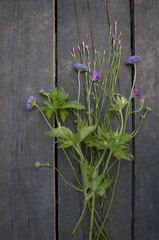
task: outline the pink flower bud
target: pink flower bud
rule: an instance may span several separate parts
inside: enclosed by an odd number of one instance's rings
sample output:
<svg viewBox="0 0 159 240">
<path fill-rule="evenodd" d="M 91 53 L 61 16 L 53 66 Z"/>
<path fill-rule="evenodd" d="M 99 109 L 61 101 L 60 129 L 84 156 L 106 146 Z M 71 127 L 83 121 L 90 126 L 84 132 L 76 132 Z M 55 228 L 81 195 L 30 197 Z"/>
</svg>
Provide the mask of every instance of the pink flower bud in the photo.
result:
<svg viewBox="0 0 159 240">
<path fill-rule="evenodd" d="M 85 42 L 82 42 L 83 48 L 85 46 Z"/>
<path fill-rule="evenodd" d="M 88 51 L 88 45 L 85 45 L 85 47 Z"/>
<path fill-rule="evenodd" d="M 75 48 L 73 46 L 72 51 L 73 52 L 75 52 Z"/>
<path fill-rule="evenodd" d="M 90 66 L 90 62 L 87 63 L 88 67 Z"/>
<path fill-rule="evenodd" d="M 118 46 L 121 46 L 121 40 L 118 40 Z"/>
<path fill-rule="evenodd" d="M 113 34 L 112 37 L 112 39 L 115 39 L 115 34 Z"/>
<path fill-rule="evenodd" d="M 117 25 L 117 21 L 115 21 L 114 24 Z"/>
</svg>

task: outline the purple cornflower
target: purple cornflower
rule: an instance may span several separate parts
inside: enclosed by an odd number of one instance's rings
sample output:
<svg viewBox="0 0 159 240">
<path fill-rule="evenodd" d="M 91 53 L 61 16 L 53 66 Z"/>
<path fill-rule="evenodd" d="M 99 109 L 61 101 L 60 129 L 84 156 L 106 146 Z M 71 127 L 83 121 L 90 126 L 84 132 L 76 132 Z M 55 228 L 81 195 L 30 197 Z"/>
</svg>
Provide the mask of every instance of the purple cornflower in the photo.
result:
<svg viewBox="0 0 159 240">
<path fill-rule="evenodd" d="M 115 34 L 113 34 L 112 37 L 113 41 L 115 38 Z"/>
<path fill-rule="evenodd" d="M 36 102 L 36 98 L 34 96 L 30 96 L 28 99 L 26 104 L 27 110 L 30 110 L 35 106 Z"/>
<path fill-rule="evenodd" d="M 88 50 L 88 45 L 85 45 L 86 50 Z"/>
<path fill-rule="evenodd" d="M 99 74 L 101 73 L 95 71 L 94 69 L 92 72 L 93 81 L 94 80 L 98 80 L 96 79 L 100 80 Z"/>
<path fill-rule="evenodd" d="M 142 99 L 142 97 L 139 92 L 137 88 L 135 88 L 134 91 L 134 95 L 139 98 Z"/>
<path fill-rule="evenodd" d="M 88 71 L 88 67 L 82 64 L 78 63 L 79 64 L 74 64 L 74 67 L 79 71 Z"/>
<path fill-rule="evenodd" d="M 128 58 L 126 62 L 126 64 L 133 64 L 141 59 L 141 57 L 139 56 L 132 56 Z"/>
</svg>

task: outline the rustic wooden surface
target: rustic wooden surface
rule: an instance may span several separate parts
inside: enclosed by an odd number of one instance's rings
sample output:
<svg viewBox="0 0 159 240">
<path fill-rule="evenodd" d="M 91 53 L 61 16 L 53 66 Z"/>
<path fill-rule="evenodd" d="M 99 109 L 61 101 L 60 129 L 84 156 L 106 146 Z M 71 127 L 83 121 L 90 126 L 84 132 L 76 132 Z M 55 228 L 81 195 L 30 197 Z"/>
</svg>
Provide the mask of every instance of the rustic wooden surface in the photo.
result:
<svg viewBox="0 0 159 240">
<path fill-rule="evenodd" d="M 122 55 L 119 79 L 119 85 L 122 94 L 129 95 L 132 78 L 132 68 L 125 66 L 125 60 L 132 54 L 140 55 L 142 59 L 137 65 L 137 81 L 136 85 L 145 99 L 145 103 L 152 108 L 152 111 L 144 122 L 140 131 L 132 145 L 132 150 L 135 155 L 135 160 L 132 164 L 126 161 L 122 162 L 120 174 L 115 197 L 108 221 L 109 229 L 112 240 L 157 240 L 159 235 L 159 219 L 158 215 L 159 209 L 158 205 L 159 193 L 158 189 L 159 183 L 159 165 L 158 160 L 159 152 L 158 148 L 159 136 L 158 76 L 159 30 L 159 5 L 158 0 L 132 0 L 128 1 L 122 0 L 117 1 L 113 0 L 12 0 L 5 1 L 0 0 L 0 79 L 1 83 L 0 90 L 1 127 L 0 154 L 0 240 L 72 240 L 82 240 L 87 239 L 89 224 L 89 217 L 87 212 L 79 228 L 73 238 L 71 233 L 80 215 L 82 207 L 83 196 L 68 187 L 51 169 L 45 168 L 36 169 L 34 165 L 37 160 L 41 162 L 48 161 L 54 164 L 56 156 L 56 164 L 66 179 L 74 181 L 73 174 L 62 151 L 55 152 L 54 142 L 42 133 L 48 129 L 40 115 L 27 112 L 25 107 L 27 98 L 31 95 L 37 96 L 37 91 L 41 88 L 48 90 L 52 89 L 55 85 L 63 86 L 69 94 L 70 98 L 76 100 L 77 96 L 77 74 L 73 67 L 73 62 L 70 55 L 71 49 L 83 41 L 88 44 L 91 52 L 95 49 L 102 51 L 107 45 L 109 26 L 114 24 L 114 20 L 118 22 L 118 30 L 122 32 Z M 129 128 L 137 126 L 139 118 L 137 114 L 132 122 L 130 118 Z M 72 115 L 67 121 L 68 126 L 72 127 Z M 81 99 L 84 103 L 84 93 Z M 40 102 L 40 97 L 36 98 Z"/>
<path fill-rule="evenodd" d="M 159 236 L 159 207 L 158 203 L 159 197 L 159 145 L 158 147 L 159 139 L 159 106 L 158 102 L 159 80 L 159 70 L 158 66 L 159 54 L 159 33 L 158 29 L 159 23 L 159 1 L 156 0 L 152 1 L 139 1 L 135 0 L 135 52 L 142 57 L 142 61 L 138 65 L 138 78 L 137 76 L 138 87 L 144 96 L 146 104 L 152 108 L 152 111 L 147 118 L 142 126 L 141 131 L 136 138 L 136 142 L 135 163 L 136 167 L 135 182 L 135 224 L 134 239 L 138 240 L 142 239 L 147 240 L 156 240 Z"/>
<path fill-rule="evenodd" d="M 37 96 L 37 90 L 42 87 L 48 90 L 54 86 L 54 72 L 55 60 L 53 63 L 54 37 L 54 12 L 53 1 L 42 1 L 38 0 L 30 1 L 16 1 L 0 1 L 0 66 L 0 77 L 1 81 L 0 94 L 0 105 L 1 109 L 0 128 L 1 133 L 0 148 L 0 239 L 3 240 L 34 240 L 55 239 L 54 234 L 55 224 L 54 217 L 55 219 L 54 203 L 55 205 L 54 175 L 51 170 L 45 168 L 35 169 L 35 163 L 37 160 L 41 162 L 46 161 L 52 162 L 54 159 L 52 140 L 44 135 L 44 131 L 48 128 L 43 124 L 44 122 L 40 114 L 34 114 L 26 111 L 26 100 L 31 95 Z"/>
</svg>

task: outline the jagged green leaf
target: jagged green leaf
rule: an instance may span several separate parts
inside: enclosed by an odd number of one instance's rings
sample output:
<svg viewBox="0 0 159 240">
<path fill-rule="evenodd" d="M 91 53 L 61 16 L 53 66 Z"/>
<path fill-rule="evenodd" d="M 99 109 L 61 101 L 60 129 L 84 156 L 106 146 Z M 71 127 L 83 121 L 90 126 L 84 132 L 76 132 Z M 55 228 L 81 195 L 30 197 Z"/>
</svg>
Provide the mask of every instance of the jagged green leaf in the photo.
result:
<svg viewBox="0 0 159 240">
<path fill-rule="evenodd" d="M 78 144 L 84 140 L 90 133 L 96 129 L 96 126 L 95 125 L 89 126 L 86 124 L 85 126 L 80 129 L 79 130 L 75 135 L 75 144 Z"/>
<path fill-rule="evenodd" d="M 66 117 L 69 115 L 68 111 L 65 109 L 61 109 L 60 108 L 59 113 L 63 122 L 65 122 Z"/>
</svg>

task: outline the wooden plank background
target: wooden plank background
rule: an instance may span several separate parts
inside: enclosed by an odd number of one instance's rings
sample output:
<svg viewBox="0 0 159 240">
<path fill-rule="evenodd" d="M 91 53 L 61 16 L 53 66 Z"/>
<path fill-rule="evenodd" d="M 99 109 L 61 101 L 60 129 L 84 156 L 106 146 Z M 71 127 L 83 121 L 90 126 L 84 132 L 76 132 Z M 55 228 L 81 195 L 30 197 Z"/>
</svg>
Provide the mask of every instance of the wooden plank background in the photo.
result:
<svg viewBox="0 0 159 240">
<path fill-rule="evenodd" d="M 0 171 L 0 240 L 83 240 L 87 238 L 89 223 L 89 217 L 87 212 L 79 228 L 73 237 L 71 233 L 80 215 L 82 204 L 83 196 L 71 189 L 49 168 L 34 168 L 37 160 L 41 162 L 48 161 L 56 165 L 67 179 L 73 179 L 73 175 L 62 151 L 55 151 L 55 143 L 42 133 L 48 129 L 40 115 L 27 112 L 25 107 L 27 98 L 31 95 L 37 96 L 37 90 L 43 88 L 48 91 L 56 85 L 64 87 L 72 99 L 77 99 L 77 77 L 70 54 L 71 49 L 83 41 L 88 44 L 91 52 L 98 48 L 101 52 L 107 47 L 107 43 L 110 24 L 114 25 L 114 21 L 118 21 L 118 30 L 122 32 L 122 55 L 119 79 L 119 86 L 122 94 L 128 95 L 131 87 L 133 73 L 131 67 L 125 67 L 125 60 L 132 54 L 140 55 L 142 59 L 137 66 L 137 81 L 136 85 L 145 99 L 145 103 L 152 108 L 152 113 L 150 113 L 132 145 L 132 151 L 135 155 L 135 160 L 132 164 L 123 160 L 115 197 L 108 221 L 110 234 L 113 240 L 157 240 L 159 235 L 159 207 L 158 203 L 159 195 L 159 150 L 158 146 L 159 138 L 159 126 L 158 122 L 159 116 L 158 93 L 159 85 L 158 80 L 159 72 L 158 68 L 159 54 L 159 4 L 158 0 L 133 0 L 127 1 L 121 0 L 8 0 L 0 0 L 0 100 L 1 115 L 0 120 Z M 134 119 L 130 119 L 129 128 L 138 125 L 138 116 Z M 67 122 L 67 126 L 71 126 L 71 117 Z M 84 94 L 81 99 L 84 103 Z"/>
</svg>

